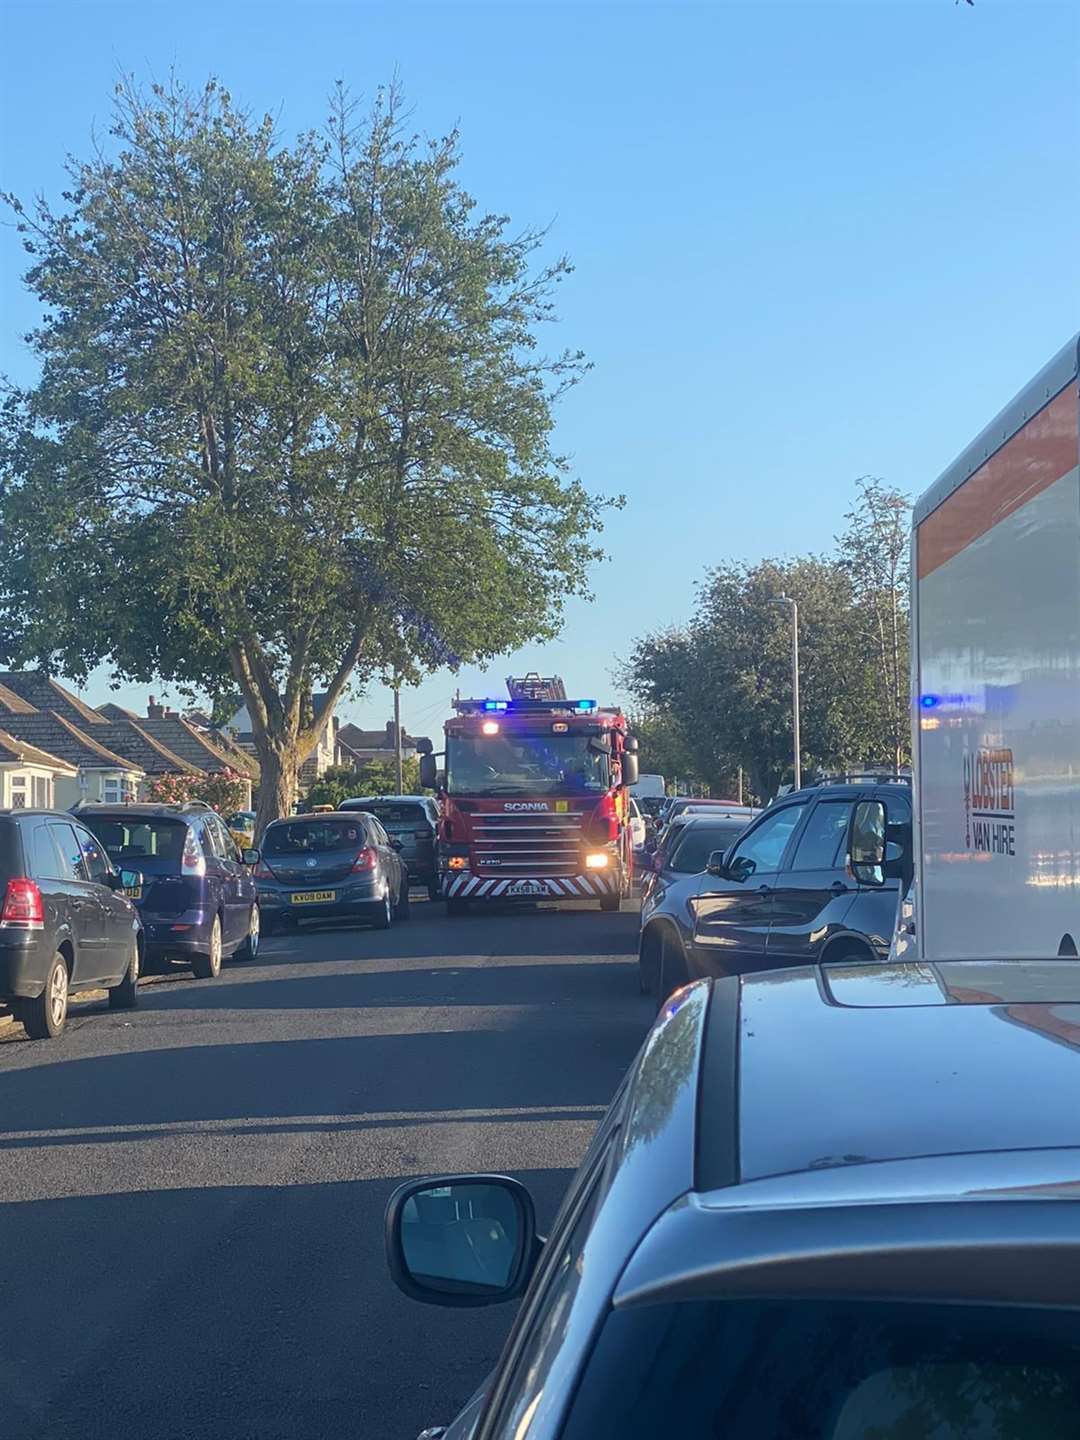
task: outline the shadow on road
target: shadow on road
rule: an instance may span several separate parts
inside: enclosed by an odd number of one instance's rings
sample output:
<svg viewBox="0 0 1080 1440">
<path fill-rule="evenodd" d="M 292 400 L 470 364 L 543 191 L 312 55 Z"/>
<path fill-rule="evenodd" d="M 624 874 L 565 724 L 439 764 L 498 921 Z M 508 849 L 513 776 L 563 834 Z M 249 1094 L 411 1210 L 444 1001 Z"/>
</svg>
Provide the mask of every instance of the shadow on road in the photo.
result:
<svg viewBox="0 0 1080 1440">
<path fill-rule="evenodd" d="M 448 1420 L 492 1365 L 513 1315 L 513 1307 L 464 1313 L 421 1306 L 402 1298 L 388 1279 L 382 1252 L 382 1212 L 395 1179 L 319 1185 L 159 1190 L 0 1206 L 4 1260 L 0 1312 L 0 1431 L 14 1440 L 129 1440 L 144 1435 L 166 1440 L 311 1440 L 329 1436 L 381 1440 L 414 1435 L 424 1425 Z M 567 1171 L 524 1172 L 546 1225 L 566 1185 Z"/>
</svg>

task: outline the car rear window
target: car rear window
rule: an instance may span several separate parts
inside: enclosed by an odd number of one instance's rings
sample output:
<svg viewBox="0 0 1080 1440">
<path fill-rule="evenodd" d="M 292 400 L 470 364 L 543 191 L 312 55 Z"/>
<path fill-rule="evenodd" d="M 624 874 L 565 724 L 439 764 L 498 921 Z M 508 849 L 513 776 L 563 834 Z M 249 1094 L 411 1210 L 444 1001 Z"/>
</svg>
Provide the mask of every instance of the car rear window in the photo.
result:
<svg viewBox="0 0 1080 1440">
<path fill-rule="evenodd" d="M 727 850 L 746 827 L 737 821 L 712 824 L 688 824 L 680 830 L 667 867 L 678 873 L 696 873 L 704 870 L 710 854 L 715 850 Z"/>
<path fill-rule="evenodd" d="M 1047 1440 L 1075 1436 L 1080 1408 L 1080 1318 L 1075 1313 L 877 1302 L 719 1300 L 634 1308 L 610 1313 L 587 1367 L 562 1440 L 644 1440 L 667 1434 L 684 1440 L 906 1440 Z"/>
<path fill-rule="evenodd" d="M 430 828 L 430 821 L 423 808 L 418 804 L 405 804 L 373 803 L 356 807 L 377 817 L 384 827 L 391 831 L 397 828 Z"/>
<path fill-rule="evenodd" d="M 294 854 L 319 854 L 358 848 L 368 843 L 366 828 L 360 818 L 355 821 L 307 819 L 273 825 L 266 830 L 262 848 L 267 855 L 284 856 Z"/>
<path fill-rule="evenodd" d="M 113 863 L 152 860 L 174 863 L 179 867 L 183 854 L 187 827 L 184 821 L 167 819 L 126 817 L 122 819 L 105 816 L 86 817 L 84 821 L 99 839 Z"/>
</svg>

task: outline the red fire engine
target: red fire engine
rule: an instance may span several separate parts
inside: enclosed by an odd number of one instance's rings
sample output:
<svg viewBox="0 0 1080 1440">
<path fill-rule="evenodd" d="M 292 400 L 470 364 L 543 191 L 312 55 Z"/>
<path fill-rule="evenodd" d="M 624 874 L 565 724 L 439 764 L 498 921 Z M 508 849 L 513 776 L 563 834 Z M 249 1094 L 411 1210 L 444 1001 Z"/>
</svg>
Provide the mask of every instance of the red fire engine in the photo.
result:
<svg viewBox="0 0 1080 1440">
<path fill-rule="evenodd" d="M 450 914 L 460 914 L 476 903 L 597 898 L 602 910 L 615 910 L 631 889 L 632 859 L 627 788 L 638 776 L 637 740 L 628 734 L 626 718 L 618 709 L 601 709 L 594 700 L 568 700 L 561 678 L 531 675 L 508 679 L 509 699 L 461 699 L 454 704 L 457 714 L 446 722 L 443 774 L 433 754 L 421 755 L 421 782 L 440 796 L 439 863 L 443 894 Z"/>
</svg>

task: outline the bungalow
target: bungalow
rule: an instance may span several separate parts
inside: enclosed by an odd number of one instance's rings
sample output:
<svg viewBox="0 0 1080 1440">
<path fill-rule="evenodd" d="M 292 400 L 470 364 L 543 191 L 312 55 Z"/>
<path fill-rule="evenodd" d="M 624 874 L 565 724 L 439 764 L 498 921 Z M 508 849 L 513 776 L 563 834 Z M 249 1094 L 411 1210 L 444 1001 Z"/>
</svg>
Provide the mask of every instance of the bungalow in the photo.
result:
<svg viewBox="0 0 1080 1440">
<path fill-rule="evenodd" d="M 52 808 L 56 805 L 55 786 L 57 780 L 74 781 L 77 775 L 77 767 L 57 757 L 19 740 L 0 728 L 0 809 L 41 808 Z"/>
<path fill-rule="evenodd" d="M 136 728 L 191 766 L 206 773 L 215 774 L 230 771 L 239 776 L 246 787 L 240 809 L 250 809 L 253 788 L 257 785 L 259 772 L 257 762 L 237 744 L 216 732 L 205 732 L 192 725 L 175 710 L 164 706 L 150 696 L 146 719 L 138 718 Z"/>
<path fill-rule="evenodd" d="M 96 801 L 114 803 L 135 800 L 145 775 L 142 767 L 104 745 L 56 711 L 34 711 L 29 714 L 2 712 L 2 728 L 14 739 L 57 758 L 75 773 L 55 776 L 54 801 L 57 808 L 70 808 L 79 801 Z"/>
<path fill-rule="evenodd" d="M 375 761 L 388 761 L 394 758 L 396 737 L 394 721 L 390 719 L 383 730 L 365 730 L 351 723 L 340 726 L 338 738 L 346 763 L 356 763 L 358 769 Z M 403 727 L 401 739 L 403 760 L 413 759 L 418 752 L 418 743 L 423 737 L 408 736 Z"/>
</svg>

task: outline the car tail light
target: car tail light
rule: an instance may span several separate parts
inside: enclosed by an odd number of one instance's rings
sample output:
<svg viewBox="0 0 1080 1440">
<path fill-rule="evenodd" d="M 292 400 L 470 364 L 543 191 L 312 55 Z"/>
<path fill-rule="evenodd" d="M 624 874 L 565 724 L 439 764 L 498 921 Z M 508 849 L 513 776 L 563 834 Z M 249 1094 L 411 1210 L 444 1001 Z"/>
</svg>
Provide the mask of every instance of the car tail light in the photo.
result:
<svg viewBox="0 0 1080 1440">
<path fill-rule="evenodd" d="M 366 846 L 358 852 L 352 868 L 353 873 L 371 871 L 375 869 L 377 861 L 376 851 L 371 847 Z"/>
<path fill-rule="evenodd" d="M 206 859 L 200 843 L 193 830 L 187 829 L 181 864 L 181 874 L 188 876 L 203 877 L 206 873 Z"/>
<path fill-rule="evenodd" d="M 0 914 L 0 926 L 40 930 L 44 924 L 44 913 L 42 897 L 39 887 L 33 880 L 26 878 L 13 878 L 8 881 Z"/>
</svg>

